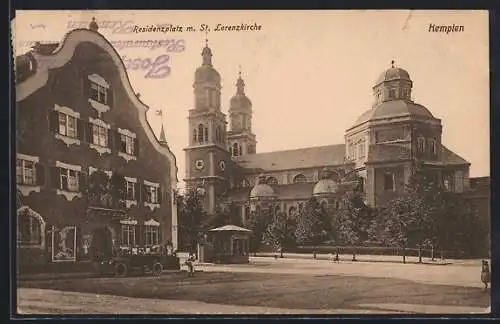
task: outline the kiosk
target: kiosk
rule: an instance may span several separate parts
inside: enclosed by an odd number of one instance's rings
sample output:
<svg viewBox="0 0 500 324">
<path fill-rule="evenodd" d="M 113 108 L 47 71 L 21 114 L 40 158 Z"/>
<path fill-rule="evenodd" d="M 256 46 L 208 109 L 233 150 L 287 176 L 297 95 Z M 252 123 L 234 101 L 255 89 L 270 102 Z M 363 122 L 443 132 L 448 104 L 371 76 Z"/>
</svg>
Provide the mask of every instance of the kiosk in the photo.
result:
<svg viewBox="0 0 500 324">
<path fill-rule="evenodd" d="M 244 228 L 233 225 L 224 226 L 209 230 L 208 235 L 208 239 L 211 243 L 212 250 L 211 257 L 211 262 L 227 264 L 238 264 L 249 263 L 249 239 L 252 231 Z"/>
</svg>

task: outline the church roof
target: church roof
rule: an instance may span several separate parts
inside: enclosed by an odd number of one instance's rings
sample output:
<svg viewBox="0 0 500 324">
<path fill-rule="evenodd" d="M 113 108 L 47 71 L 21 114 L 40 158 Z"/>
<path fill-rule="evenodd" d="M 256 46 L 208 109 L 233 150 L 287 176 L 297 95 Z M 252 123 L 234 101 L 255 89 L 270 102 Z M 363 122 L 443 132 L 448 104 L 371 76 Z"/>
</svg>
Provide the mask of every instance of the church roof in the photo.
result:
<svg viewBox="0 0 500 324">
<path fill-rule="evenodd" d="M 381 84 L 379 83 L 395 80 L 406 80 L 411 81 L 409 74 L 407 71 L 401 68 L 395 67 L 391 67 L 380 74 L 380 75 L 376 82 L 376 85 Z"/>
<path fill-rule="evenodd" d="M 297 184 L 275 185 L 271 185 L 277 198 L 281 200 L 306 199 L 310 198 L 312 196 L 313 190 L 315 183 L 295 183 Z M 251 188 L 237 188 L 239 189 L 234 189 L 228 192 L 229 196 L 233 202 L 244 202 L 248 200 L 250 193 Z"/>
<path fill-rule="evenodd" d="M 470 164 L 469 162 L 443 145 L 442 146 L 442 159 L 445 164 L 450 165 L 461 165 Z"/>
<path fill-rule="evenodd" d="M 341 165 L 345 164 L 345 144 L 334 144 L 336 145 L 320 146 L 280 151 L 252 154 L 234 158 L 234 161 L 243 168 L 258 169 L 269 171 L 311 168 L 335 165 Z"/>
<path fill-rule="evenodd" d="M 434 119 L 434 117 L 430 111 L 425 107 L 416 103 L 403 100 L 389 100 L 381 103 L 375 107 L 369 110 L 364 113 L 356 120 L 355 125 L 361 124 L 370 120 L 385 118 L 402 117 L 418 117 L 428 119 Z"/>
</svg>

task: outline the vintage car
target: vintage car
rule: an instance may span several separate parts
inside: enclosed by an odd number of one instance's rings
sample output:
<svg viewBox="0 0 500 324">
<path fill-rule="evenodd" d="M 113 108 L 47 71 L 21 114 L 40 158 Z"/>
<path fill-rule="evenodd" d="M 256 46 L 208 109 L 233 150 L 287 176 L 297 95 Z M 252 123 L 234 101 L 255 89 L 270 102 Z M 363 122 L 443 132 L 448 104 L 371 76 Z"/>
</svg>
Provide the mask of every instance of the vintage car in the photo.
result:
<svg viewBox="0 0 500 324">
<path fill-rule="evenodd" d="M 132 248 L 130 249 L 121 249 L 120 252 L 110 257 L 104 257 L 97 261 L 97 269 L 100 274 L 107 275 L 113 275 L 122 277 L 134 274 L 142 274 L 151 273 L 154 275 L 159 276 L 163 270 L 180 270 L 179 258 L 174 254 L 176 253 L 169 254 L 158 249 Z"/>
</svg>

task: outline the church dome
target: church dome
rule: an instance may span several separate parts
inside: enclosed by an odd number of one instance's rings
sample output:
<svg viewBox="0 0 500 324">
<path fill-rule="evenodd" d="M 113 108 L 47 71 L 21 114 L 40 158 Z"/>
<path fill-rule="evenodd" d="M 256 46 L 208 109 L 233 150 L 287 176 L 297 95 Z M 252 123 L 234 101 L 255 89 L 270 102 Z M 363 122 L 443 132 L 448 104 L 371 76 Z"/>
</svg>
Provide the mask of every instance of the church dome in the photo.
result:
<svg viewBox="0 0 500 324">
<path fill-rule="evenodd" d="M 246 95 L 242 94 L 236 94 L 231 98 L 230 103 L 230 109 L 251 109 L 252 104 L 250 100 Z"/>
<path fill-rule="evenodd" d="M 203 48 L 201 56 L 203 57 L 203 62 L 200 67 L 196 69 L 195 74 L 195 83 L 213 83 L 220 84 L 221 79 L 220 75 L 217 70 L 213 67 L 212 62 L 212 58 L 213 54 L 207 43 L 207 45 Z"/>
<path fill-rule="evenodd" d="M 384 82 L 396 80 L 404 80 L 411 81 L 409 74 L 407 71 L 401 68 L 394 66 L 381 73 L 375 84 L 376 85 L 378 85 Z"/>
<path fill-rule="evenodd" d="M 369 110 L 364 113 L 356 120 L 355 125 L 358 125 L 368 121 L 387 118 L 400 117 L 413 117 L 419 119 L 434 119 L 434 117 L 430 111 L 425 107 L 416 103 L 404 100 L 392 100 L 383 102 L 373 108 Z"/>
<path fill-rule="evenodd" d="M 220 83 L 221 79 L 220 75 L 216 69 L 212 66 L 207 65 L 203 65 L 196 69 L 195 76 L 195 83 Z"/>
<path fill-rule="evenodd" d="M 269 185 L 265 183 L 265 177 L 260 175 L 258 184 L 254 186 L 250 193 L 250 198 L 274 198 L 275 194 L 273 188 Z"/>
<path fill-rule="evenodd" d="M 327 169 L 323 169 L 322 171 L 321 178 L 316 184 L 313 189 L 313 195 L 318 195 L 333 194 L 337 192 L 339 187 L 338 183 L 334 180 L 332 178 L 332 173 Z"/>
</svg>

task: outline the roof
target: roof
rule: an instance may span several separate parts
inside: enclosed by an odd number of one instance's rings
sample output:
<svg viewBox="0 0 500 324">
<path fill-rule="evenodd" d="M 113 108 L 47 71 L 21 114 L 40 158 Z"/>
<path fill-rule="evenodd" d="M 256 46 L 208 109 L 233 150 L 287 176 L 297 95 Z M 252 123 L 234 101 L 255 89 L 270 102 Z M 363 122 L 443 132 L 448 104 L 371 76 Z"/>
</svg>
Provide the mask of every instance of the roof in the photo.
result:
<svg viewBox="0 0 500 324">
<path fill-rule="evenodd" d="M 259 183 L 251 190 L 250 195 L 251 198 L 256 198 L 271 197 L 275 197 L 275 194 L 273 188 L 269 185 L 265 183 Z"/>
<path fill-rule="evenodd" d="M 383 82 L 402 79 L 406 80 L 411 81 L 409 74 L 407 71 L 401 68 L 396 67 L 392 67 L 381 73 L 379 77 L 376 82 L 376 86 L 377 85 Z"/>
<path fill-rule="evenodd" d="M 442 162 L 448 165 L 466 165 L 470 164 L 469 162 L 443 145 L 442 146 Z"/>
<path fill-rule="evenodd" d="M 430 111 L 425 107 L 410 101 L 400 100 L 391 100 L 383 102 L 371 109 L 365 112 L 356 120 L 355 125 L 361 124 L 370 120 L 385 118 L 400 117 L 413 117 L 429 119 L 434 119 L 434 117 Z"/>
<path fill-rule="evenodd" d="M 237 226 L 233 225 L 226 225 L 224 226 L 209 230 L 209 231 L 214 232 L 230 231 L 247 232 L 252 232 L 251 230 Z"/>
<path fill-rule="evenodd" d="M 234 158 L 234 161 L 243 168 L 270 171 L 310 168 L 327 166 L 332 165 L 341 165 L 345 164 L 345 144 L 334 144 L 336 145 L 321 146 L 288 150 L 269 152 L 264 153 L 252 154 Z"/>
</svg>

